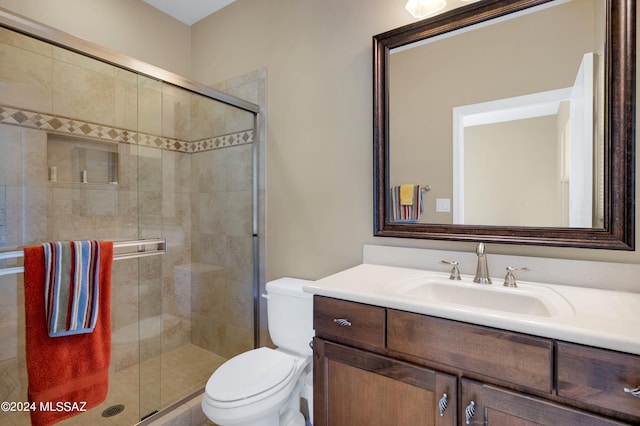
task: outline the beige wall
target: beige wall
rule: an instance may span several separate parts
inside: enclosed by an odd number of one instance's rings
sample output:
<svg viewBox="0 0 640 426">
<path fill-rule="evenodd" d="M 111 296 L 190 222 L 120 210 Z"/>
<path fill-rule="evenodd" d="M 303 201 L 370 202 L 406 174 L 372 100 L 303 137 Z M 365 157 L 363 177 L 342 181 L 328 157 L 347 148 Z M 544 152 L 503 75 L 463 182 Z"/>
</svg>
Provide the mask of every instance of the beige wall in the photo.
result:
<svg viewBox="0 0 640 426">
<path fill-rule="evenodd" d="M 360 263 L 362 243 L 472 251 L 475 244 L 372 237 L 372 35 L 415 21 L 404 10 L 405 0 L 238 0 L 217 14 L 198 23 L 192 29 L 192 78 L 207 85 L 267 67 L 268 94 L 267 153 L 268 180 L 267 185 L 267 279 L 288 275 L 306 278 L 317 278 Z M 488 252 L 548 257 L 640 263 L 639 253 L 489 244 Z M 181 53 L 172 48 L 173 44 L 151 43 L 152 49 L 164 50 L 174 62 L 169 68 L 158 60 L 152 63 L 176 71 Z M 47 4 L 44 0 L 0 0 L 0 5 L 27 15 L 30 8 L 21 4 Z M 69 31 L 72 25 L 35 13 L 33 18 Z M 135 55 L 140 59 L 151 61 L 147 53 Z M 129 42 L 143 44 L 143 35 Z M 86 37 L 96 42 L 98 34 L 91 34 Z M 114 48 L 114 41 L 107 40 L 102 43 Z"/>
<path fill-rule="evenodd" d="M 180 22 L 139 0 L 0 0 L 0 7 L 92 42 L 184 76 L 191 76 L 190 27 Z"/>
</svg>

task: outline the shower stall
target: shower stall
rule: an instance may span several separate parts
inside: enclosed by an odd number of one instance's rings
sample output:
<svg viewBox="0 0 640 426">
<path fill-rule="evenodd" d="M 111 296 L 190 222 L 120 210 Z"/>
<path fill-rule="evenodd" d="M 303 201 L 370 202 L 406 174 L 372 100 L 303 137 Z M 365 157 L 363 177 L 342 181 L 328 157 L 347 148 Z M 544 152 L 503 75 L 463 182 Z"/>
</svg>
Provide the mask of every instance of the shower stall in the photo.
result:
<svg viewBox="0 0 640 426">
<path fill-rule="evenodd" d="M 212 372 L 227 359 L 257 346 L 260 328 L 257 296 L 259 292 L 258 260 L 261 255 L 258 237 L 258 106 L 198 84 L 49 29 L 40 35 L 41 28 L 0 13 L 0 253 L 0 298 L 0 401 L 27 402 L 22 248 L 49 241 L 111 240 L 117 243 L 114 255 L 111 296 L 112 339 L 109 394 L 101 406 L 65 421 L 61 424 L 133 424 L 201 390 Z M 0 424 L 29 425 L 28 411 L 4 411 L 0 413 Z"/>
</svg>

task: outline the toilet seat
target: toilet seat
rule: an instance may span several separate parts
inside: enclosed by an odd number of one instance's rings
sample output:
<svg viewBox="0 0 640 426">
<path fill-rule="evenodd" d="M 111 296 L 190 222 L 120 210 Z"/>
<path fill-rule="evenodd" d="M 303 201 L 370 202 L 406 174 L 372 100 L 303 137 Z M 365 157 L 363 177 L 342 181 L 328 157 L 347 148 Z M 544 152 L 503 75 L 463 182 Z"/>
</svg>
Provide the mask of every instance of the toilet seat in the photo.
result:
<svg viewBox="0 0 640 426">
<path fill-rule="evenodd" d="M 296 371 L 296 357 L 266 347 L 262 347 L 241 354 L 229 360 L 216 370 L 207 383 L 205 390 L 206 395 L 213 404 L 227 408 L 249 404 L 272 395 L 287 385 L 292 379 Z"/>
</svg>

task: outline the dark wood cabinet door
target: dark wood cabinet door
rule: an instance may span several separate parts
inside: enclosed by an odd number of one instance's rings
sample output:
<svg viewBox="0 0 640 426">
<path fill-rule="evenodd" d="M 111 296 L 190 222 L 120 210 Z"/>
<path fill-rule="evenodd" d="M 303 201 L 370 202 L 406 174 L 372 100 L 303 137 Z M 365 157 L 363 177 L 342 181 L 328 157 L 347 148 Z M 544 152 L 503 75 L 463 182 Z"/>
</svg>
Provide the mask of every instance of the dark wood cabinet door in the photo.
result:
<svg viewBox="0 0 640 426">
<path fill-rule="evenodd" d="M 316 338 L 314 344 L 314 424 L 326 426 L 352 426 L 356 425 L 379 426 L 431 425 L 442 426 L 451 426 L 456 424 L 457 394 L 457 380 L 455 376 L 444 374 L 371 353 Z M 440 415 L 440 403 L 446 393 L 446 408 Z"/>
<path fill-rule="evenodd" d="M 490 426 L 574 426 L 602 426 L 621 425 L 625 424 L 587 413 L 541 399 L 503 389 L 467 379 L 461 379 L 461 401 L 459 417 L 461 425 Z M 467 412 L 472 401 L 474 413 L 467 424 Z"/>
</svg>

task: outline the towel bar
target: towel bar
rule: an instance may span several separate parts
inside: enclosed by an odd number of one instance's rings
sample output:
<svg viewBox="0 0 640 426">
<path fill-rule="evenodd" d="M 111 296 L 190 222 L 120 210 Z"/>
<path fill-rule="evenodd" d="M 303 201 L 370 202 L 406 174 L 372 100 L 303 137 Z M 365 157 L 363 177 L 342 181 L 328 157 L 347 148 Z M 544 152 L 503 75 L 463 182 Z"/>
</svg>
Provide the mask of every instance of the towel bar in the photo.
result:
<svg viewBox="0 0 640 426">
<path fill-rule="evenodd" d="M 141 239 L 143 240 L 120 241 L 113 242 L 114 250 L 124 248 L 137 247 L 135 252 L 118 253 L 113 255 L 113 260 L 122 260 L 145 257 L 167 254 L 167 248 L 166 239 Z M 24 251 L 20 250 L 18 251 L 4 252 L 0 252 L 0 261 L 8 259 L 17 259 L 24 256 Z M 14 266 L 16 267 L 0 268 L 0 276 L 22 273 L 24 272 L 24 266 Z M 147 247 L 152 245 L 156 246 L 155 250 L 149 251 L 148 252 Z"/>
</svg>

